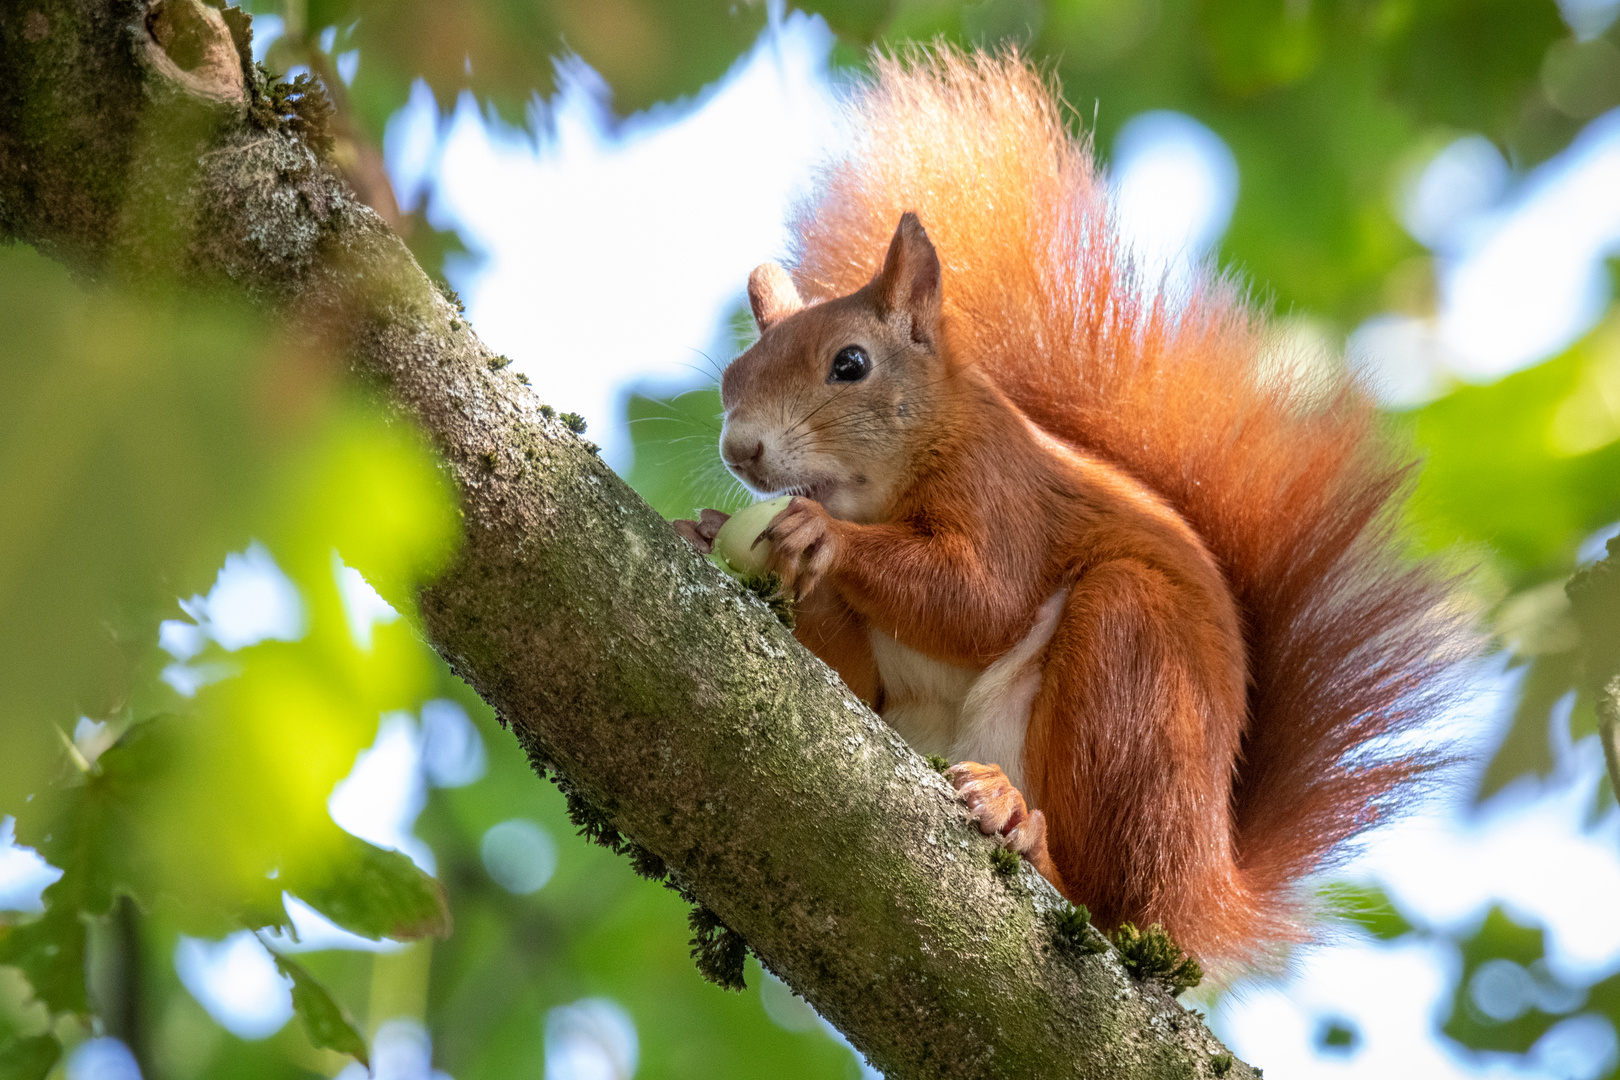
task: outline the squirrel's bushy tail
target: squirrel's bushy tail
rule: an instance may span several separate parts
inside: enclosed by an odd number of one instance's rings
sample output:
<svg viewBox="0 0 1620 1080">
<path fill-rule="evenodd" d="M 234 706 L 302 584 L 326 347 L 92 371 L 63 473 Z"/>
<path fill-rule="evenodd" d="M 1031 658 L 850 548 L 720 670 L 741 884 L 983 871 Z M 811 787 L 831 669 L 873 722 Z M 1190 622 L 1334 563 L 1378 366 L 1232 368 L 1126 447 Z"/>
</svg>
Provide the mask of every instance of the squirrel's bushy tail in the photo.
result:
<svg viewBox="0 0 1620 1080">
<path fill-rule="evenodd" d="M 863 287 L 878 268 L 901 212 L 917 210 L 944 263 L 946 331 L 956 354 L 996 368 L 998 384 L 1036 423 L 1124 468 L 1167 498 L 1195 527 L 1224 569 L 1244 620 L 1252 680 L 1249 719 L 1231 805 L 1241 889 L 1204 899 L 1201 935 L 1213 960 L 1252 960 L 1264 944 L 1304 937 L 1299 881 L 1343 853 L 1344 842 L 1392 808 L 1440 759 L 1408 736 L 1442 709 L 1471 648 L 1452 582 L 1431 566 L 1404 559 L 1395 520 L 1409 474 L 1380 433 L 1375 408 L 1351 379 L 1324 366 L 1306 375 L 1288 363 L 1274 332 L 1231 283 L 1209 272 L 1177 296 L 1141 280 L 1115 235 L 1089 143 L 1069 134 L 1060 101 L 1041 74 L 1015 55 L 988 57 L 939 48 L 884 59 L 849 104 L 847 143 L 794 221 L 793 277 L 806 299 L 825 299 Z"/>
</svg>

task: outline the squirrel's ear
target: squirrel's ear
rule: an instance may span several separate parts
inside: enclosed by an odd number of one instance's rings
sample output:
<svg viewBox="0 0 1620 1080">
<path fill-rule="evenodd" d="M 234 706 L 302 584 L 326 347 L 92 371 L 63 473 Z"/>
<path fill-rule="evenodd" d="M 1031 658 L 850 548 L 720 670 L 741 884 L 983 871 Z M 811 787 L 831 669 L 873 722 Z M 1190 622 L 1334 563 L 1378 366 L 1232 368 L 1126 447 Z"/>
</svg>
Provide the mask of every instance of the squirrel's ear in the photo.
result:
<svg viewBox="0 0 1620 1080">
<path fill-rule="evenodd" d="M 767 263 L 754 268 L 748 280 L 748 297 L 755 320 L 761 333 L 777 322 L 801 310 L 804 305 L 788 273 L 777 264 Z"/>
<path fill-rule="evenodd" d="M 874 280 L 880 309 L 885 314 L 904 314 L 909 317 L 911 338 L 918 343 L 932 349 L 937 332 L 942 300 L 941 266 L 936 252 L 916 214 L 908 210 L 901 218 L 890 245 L 882 269 Z"/>
</svg>

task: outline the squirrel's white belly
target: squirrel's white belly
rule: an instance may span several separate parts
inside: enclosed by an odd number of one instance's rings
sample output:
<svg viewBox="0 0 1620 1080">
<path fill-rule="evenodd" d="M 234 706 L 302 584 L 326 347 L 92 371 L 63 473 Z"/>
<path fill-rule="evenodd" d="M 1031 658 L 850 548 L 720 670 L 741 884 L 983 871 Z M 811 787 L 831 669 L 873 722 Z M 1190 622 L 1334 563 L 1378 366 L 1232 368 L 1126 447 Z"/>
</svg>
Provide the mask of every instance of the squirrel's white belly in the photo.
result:
<svg viewBox="0 0 1620 1080">
<path fill-rule="evenodd" d="M 982 670 L 960 667 L 927 656 L 874 629 L 869 634 L 884 693 L 882 717 L 920 753 L 941 755 L 953 763 L 966 760 L 999 765 L 1015 787 L 1024 788 L 1023 747 L 1033 701 L 1038 690 L 1046 651 L 1068 592 L 1059 591 L 1040 607 L 1031 631 L 1006 654 Z"/>
</svg>

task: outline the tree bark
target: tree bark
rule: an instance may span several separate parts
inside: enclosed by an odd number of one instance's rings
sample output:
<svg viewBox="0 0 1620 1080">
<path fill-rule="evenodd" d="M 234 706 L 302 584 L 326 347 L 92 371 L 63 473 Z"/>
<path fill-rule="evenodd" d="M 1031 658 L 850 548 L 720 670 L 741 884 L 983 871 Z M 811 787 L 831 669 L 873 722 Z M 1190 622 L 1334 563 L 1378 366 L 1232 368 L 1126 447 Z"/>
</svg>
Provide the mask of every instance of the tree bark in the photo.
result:
<svg viewBox="0 0 1620 1080">
<path fill-rule="evenodd" d="M 318 327 L 348 355 L 355 375 L 429 433 L 459 489 L 466 532 L 454 566 L 420 596 L 430 642 L 512 728 L 537 762 L 554 770 L 588 817 L 634 841 L 643 867 L 663 868 L 891 1077 L 1251 1077 L 1159 983 L 1132 979 L 1113 950 L 1090 953 L 1054 928 L 1065 902 L 1026 865 L 1004 875 L 947 783 L 790 636 L 765 605 L 702 560 L 509 370 L 499 366 L 398 240 L 325 166 L 303 136 L 320 117 L 268 109 L 265 84 L 247 62 L 247 18 L 189 0 L 0 0 L 0 237 L 36 245 L 92 281 L 168 278 L 211 287 L 226 281 L 284 317 Z"/>
</svg>

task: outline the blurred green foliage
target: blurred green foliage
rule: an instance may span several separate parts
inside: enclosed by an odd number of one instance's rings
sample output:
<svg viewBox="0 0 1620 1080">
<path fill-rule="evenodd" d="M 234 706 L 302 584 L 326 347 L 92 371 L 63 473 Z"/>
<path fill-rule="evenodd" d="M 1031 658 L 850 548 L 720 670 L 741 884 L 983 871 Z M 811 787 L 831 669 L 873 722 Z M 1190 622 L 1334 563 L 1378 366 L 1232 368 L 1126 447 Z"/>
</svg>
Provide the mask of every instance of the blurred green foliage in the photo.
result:
<svg viewBox="0 0 1620 1080">
<path fill-rule="evenodd" d="M 1620 519 L 1620 421 L 1607 388 L 1620 378 L 1620 313 L 1611 316 L 1562 355 L 1486 386 L 1463 387 L 1400 420 L 1425 457 L 1411 512 L 1423 543 L 1434 549 L 1460 546 L 1479 566 L 1483 599 L 1494 607 L 1499 638 L 1523 672 L 1512 727 L 1481 780 L 1480 797 L 1491 795 L 1520 775 L 1551 775 L 1555 762 L 1547 729 L 1555 706 L 1576 690 L 1582 639 L 1571 616 L 1563 584 L 1575 567 L 1577 548 L 1594 532 Z M 1577 740 L 1596 731 L 1590 694 L 1580 694 L 1572 707 L 1570 734 Z"/>
<path fill-rule="evenodd" d="M 329 27 L 337 29 L 331 52 L 360 49 L 362 59 L 351 87 L 356 113 L 373 137 L 380 138 L 388 117 L 406 101 L 412 81 L 424 78 L 446 109 L 465 88 L 512 121 L 521 121 L 535 94 L 547 96 L 555 89 L 555 57 L 576 55 L 607 80 L 619 111 L 627 113 L 697 91 L 720 77 L 765 25 L 764 4 L 726 0 L 555 0 L 542 4 L 505 0 L 480 0 L 451 4 L 420 0 L 255 0 L 243 6 L 251 12 L 275 14 L 284 19 L 286 59 L 298 61 L 298 49 Z M 274 52 L 268 59 L 274 64 L 284 56 Z"/>
<path fill-rule="evenodd" d="M 1479 925 L 1454 936 L 1430 926 L 1415 926 L 1396 914 L 1390 900 L 1375 888 L 1338 886 L 1330 890 L 1330 897 L 1352 921 L 1377 938 L 1391 942 L 1409 937 L 1445 943 L 1457 954 L 1459 973 L 1440 1029 L 1446 1037 L 1488 1062 L 1488 1055 L 1527 1055 L 1553 1027 L 1575 1017 L 1620 1018 L 1620 973 L 1594 980 L 1569 975 L 1548 964 L 1544 930 L 1521 922 L 1497 905 L 1488 910 Z M 1620 1075 L 1620 1063 L 1611 1062 L 1596 1078 L 1608 1080 Z"/>
<path fill-rule="evenodd" d="M 0 448 L 0 499 L 18 512 L 5 517 L 0 604 L 5 666 L 0 699 L 8 757 L 0 778 L 0 809 L 16 817 L 16 835 L 64 873 L 46 892 L 44 916 L 0 927 L 0 962 L 22 971 L 55 1036 L 71 1040 L 94 1011 L 85 975 L 91 920 L 104 920 L 124 895 L 188 933 L 218 936 L 234 928 L 284 925 L 283 890 L 292 890 L 340 925 L 371 937 L 449 932 L 442 890 L 403 856 L 356 840 L 332 823 L 326 800 L 376 732 L 381 711 L 417 703 L 434 676 L 435 660 L 405 621 L 375 627 L 367 647 L 355 642 L 334 571 L 338 554 L 408 612 L 418 582 L 447 558 L 457 533 L 450 492 L 423 443 L 336 383 L 316 342 L 290 340 L 226 297 L 79 291 L 62 270 L 25 251 L 0 251 L 0 292 L 24 300 L 0 345 L 6 437 Z M 232 653 L 216 642 L 192 657 L 194 673 L 226 674 L 187 699 L 159 678 L 158 623 L 180 593 L 202 588 L 224 552 L 260 538 L 299 585 L 305 626 L 297 641 L 270 641 Z M 306 982 L 297 1000 L 308 1009 L 322 1004 L 319 989 Z M 318 1019 L 325 1042 L 337 1038 L 329 1011 Z"/>
<path fill-rule="evenodd" d="M 1392 271 L 1421 251 L 1392 214 L 1392 193 L 1421 158 L 1453 135 L 1478 131 L 1494 139 L 1519 166 L 1541 161 L 1565 146 L 1583 121 L 1620 102 L 1620 31 L 1579 42 L 1547 0 L 977 0 L 810 0 L 794 6 L 822 15 L 841 38 L 840 58 L 859 67 L 870 44 L 892 47 L 941 37 L 966 45 L 1018 44 L 1053 67 L 1078 115 L 1105 149 L 1126 119 L 1148 109 L 1180 109 L 1209 125 L 1232 147 L 1242 165 L 1242 186 L 1223 254 L 1274 296 L 1279 306 L 1351 323 L 1385 305 Z M 721 76 L 766 22 L 764 0 L 556 0 L 543 4 L 477 0 L 448 4 L 362 0 L 251 0 L 248 10 L 280 16 L 285 29 L 266 59 L 274 70 L 357 49 L 361 58 L 347 93 L 357 127 L 379 143 L 388 117 L 405 102 L 413 79 L 424 78 L 446 111 L 464 88 L 512 122 L 555 87 L 554 56 L 576 54 L 603 77 L 621 114 L 691 94 Z"/>
<path fill-rule="evenodd" d="M 1381 890 L 1363 885 L 1344 883 L 1334 883 L 1323 889 L 1323 899 L 1331 909 L 1375 938 L 1384 941 L 1394 941 L 1415 929 Z"/>
<path fill-rule="evenodd" d="M 60 744 L 48 716 L 70 723 L 76 709 L 102 716 L 120 709 L 138 679 L 139 647 L 126 647 L 124 616 L 201 586 L 245 525 L 252 489 L 266 482 L 271 458 L 298 430 L 325 380 L 318 367 L 292 367 L 273 385 L 264 376 L 279 344 L 247 312 L 224 305 L 190 318 L 179 299 L 82 296 L 61 269 L 25 251 L 7 251 L 0 263 L 0 293 L 8 298 L 0 379 L 0 496 L 8 510 L 0 519 L 0 647 L 10 676 L 0 682 L 0 708 L 6 717 L 35 716 L 41 723 L 8 739 L 10 767 L 0 774 L 0 804 L 15 805 L 55 763 Z M 215 363 L 218 354 L 235 358 L 231 366 Z"/>
<path fill-rule="evenodd" d="M 0 813 L 62 873 L 40 915 L 0 915 L 0 1080 L 62 1076 L 63 1051 L 102 1025 L 132 1046 L 149 1078 L 286 1077 L 336 1074 L 392 1016 L 424 1022 L 437 1066 L 460 1080 L 544 1073 L 547 1011 L 599 995 L 622 1004 L 637 1026 L 641 1077 L 842 1077 L 856 1060 L 751 960 L 744 994 L 731 996 L 702 981 L 689 956 L 688 904 L 634 876 L 624 859 L 577 841 L 562 844 L 552 880 L 529 896 L 507 892 L 484 865 L 480 845 L 492 826 L 522 818 L 560 837 L 573 831 L 561 795 L 536 779 L 513 741 L 412 630 L 414 588 L 447 558 L 456 528 L 452 494 L 411 432 L 384 422 L 336 378 L 342 361 L 221 294 L 82 292 L 58 268 L 25 251 L 0 251 L 0 731 Z M 858 69 L 868 47 L 943 37 L 964 44 L 1018 43 L 1051 68 L 1101 150 L 1137 112 L 1175 108 L 1206 122 L 1234 151 L 1241 177 L 1237 209 L 1219 256 L 1287 311 L 1342 330 L 1379 309 L 1431 314 L 1433 262 L 1397 222 L 1399 191 L 1430 154 L 1460 133 L 1483 132 L 1522 170 L 1563 148 L 1584 121 L 1620 103 L 1620 30 L 1579 40 L 1548 0 L 809 0 L 840 36 L 836 60 Z M 1563 588 L 1581 544 L 1620 512 L 1620 315 L 1560 356 L 1489 386 L 1467 386 L 1391 420 L 1425 459 L 1410 517 L 1417 543 L 1474 561 L 1479 602 L 1524 674 L 1512 729 L 1481 781 L 1480 796 L 1554 769 L 1548 718 L 1574 692 L 1598 633 L 1572 620 Z M 330 79 L 339 58 L 357 50 L 354 80 L 337 98 L 340 164 L 360 170 L 419 76 L 446 110 L 464 89 L 512 122 L 556 87 L 554 58 L 572 49 L 607 81 L 620 114 L 695 93 L 726 71 L 767 20 L 758 0 L 455 0 L 252 0 L 248 9 L 284 20 L 267 62 L 277 72 L 306 63 Z M 459 701 L 488 749 L 488 774 L 468 786 L 433 789 L 416 827 L 437 858 L 438 881 L 334 826 L 326 802 L 389 710 L 416 711 L 431 698 Z M 362 936 L 423 939 L 394 954 L 331 949 L 279 956 L 301 1019 L 266 1040 L 245 1041 L 219 1028 L 179 981 L 173 959 L 178 938 L 287 926 L 284 891 Z M 1579 987 L 1548 974 L 1542 934 L 1496 911 L 1456 940 L 1462 964 L 1446 1034 L 1477 1049 L 1521 1054 L 1556 1023 L 1585 1010 L 1620 1019 L 1620 975 Z M 159 620 L 176 616 L 175 598 L 206 591 L 224 555 L 259 540 L 298 591 L 302 631 L 233 650 L 215 641 L 183 664 L 204 686 L 182 697 L 161 676 L 177 660 L 157 648 Z M 648 387 L 630 397 L 634 485 L 666 517 L 745 500 L 717 463 L 718 394 L 709 385 L 680 394 Z M 1337 887 L 1330 898 L 1376 938 L 1424 934 L 1375 889 Z M 356 637 L 335 574 L 353 566 L 405 617 Z M 424 227 L 420 212 L 400 225 L 430 270 L 457 239 Z M 1521 1009 L 1490 1003 L 1490 979 L 1525 990 Z M 1596 715 L 1585 696 L 1573 703 L 1571 734 L 1591 732 Z"/>
<path fill-rule="evenodd" d="M 1501 585 L 1515 590 L 1569 574 L 1578 544 L 1594 531 L 1620 518 L 1620 417 L 1610 409 L 1603 388 L 1620 380 L 1620 315 L 1616 313 L 1563 354 L 1486 386 L 1463 386 L 1404 419 L 1425 459 L 1414 500 L 1413 516 L 1427 545 L 1438 550 L 1459 543 L 1487 552 Z M 1548 643 L 1525 641 L 1527 652 Z"/>
<path fill-rule="evenodd" d="M 1551 0 L 983 0 L 892 0 L 887 4 L 807 0 L 851 44 L 897 45 L 938 36 L 966 45 L 1018 44 L 1054 69 L 1067 99 L 1104 151 L 1126 119 L 1152 109 L 1181 110 L 1208 125 L 1228 143 L 1241 165 L 1240 197 L 1221 252 L 1287 310 L 1302 310 L 1349 325 L 1384 306 L 1391 272 L 1422 250 L 1397 224 L 1393 197 L 1405 173 L 1450 136 L 1478 131 L 1498 142 L 1517 165 L 1536 163 L 1565 146 L 1583 120 L 1620 102 L 1620 54 L 1610 63 L 1614 33 L 1596 45 L 1576 43 Z"/>
<path fill-rule="evenodd" d="M 730 511 L 753 500 L 751 495 L 726 471 L 718 456 L 721 408 L 718 388 L 709 385 L 660 397 L 632 391 L 626 410 L 635 450 L 634 463 L 626 479 L 651 506 L 667 518 L 689 518 L 705 506 Z"/>
</svg>

